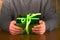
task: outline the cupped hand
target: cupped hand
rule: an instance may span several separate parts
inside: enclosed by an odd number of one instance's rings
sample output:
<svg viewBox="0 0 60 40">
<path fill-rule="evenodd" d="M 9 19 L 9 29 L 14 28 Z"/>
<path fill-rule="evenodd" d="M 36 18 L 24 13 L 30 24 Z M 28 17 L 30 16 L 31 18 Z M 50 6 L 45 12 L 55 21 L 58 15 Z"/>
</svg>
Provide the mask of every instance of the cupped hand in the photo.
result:
<svg viewBox="0 0 60 40">
<path fill-rule="evenodd" d="M 46 30 L 46 26 L 44 21 L 40 20 L 39 23 L 39 25 L 34 26 L 32 29 L 33 32 L 37 34 L 44 34 Z"/>
<path fill-rule="evenodd" d="M 19 34 L 23 32 L 22 28 L 15 25 L 16 23 L 16 21 L 11 21 L 10 23 L 9 30 L 10 34 L 15 35 Z"/>
</svg>

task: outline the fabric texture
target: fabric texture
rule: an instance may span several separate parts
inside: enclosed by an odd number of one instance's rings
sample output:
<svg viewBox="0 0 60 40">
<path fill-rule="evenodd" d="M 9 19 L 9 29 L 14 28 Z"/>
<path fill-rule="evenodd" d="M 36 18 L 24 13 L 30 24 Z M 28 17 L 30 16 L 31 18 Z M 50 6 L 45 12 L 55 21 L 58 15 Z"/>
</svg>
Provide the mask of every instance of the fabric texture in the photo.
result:
<svg viewBox="0 0 60 40">
<path fill-rule="evenodd" d="M 3 3 L 0 17 L 0 28 L 6 31 L 9 31 L 9 27 L 10 23 L 12 20 L 16 20 L 17 16 L 18 15 L 22 15 L 22 16 L 27 14 L 28 13 L 42 13 L 41 18 L 41 20 L 44 20 L 46 24 L 46 30 L 50 31 L 56 28 L 57 26 L 56 27 L 57 23 L 57 13 L 55 7 L 53 5 L 52 0 L 27 0 L 29 1 L 25 0 L 3 0 Z"/>
</svg>

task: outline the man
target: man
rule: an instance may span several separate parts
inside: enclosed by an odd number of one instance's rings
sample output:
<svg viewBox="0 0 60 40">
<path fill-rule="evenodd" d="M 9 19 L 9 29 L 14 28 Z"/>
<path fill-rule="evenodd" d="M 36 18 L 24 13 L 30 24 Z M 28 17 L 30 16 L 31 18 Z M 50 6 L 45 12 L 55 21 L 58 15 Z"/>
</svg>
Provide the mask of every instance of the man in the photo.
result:
<svg viewBox="0 0 60 40">
<path fill-rule="evenodd" d="M 18 15 L 24 15 L 28 13 L 41 13 L 42 15 L 41 16 L 41 20 L 39 22 L 40 24 L 39 25 L 35 25 L 32 29 L 32 31 L 36 33 L 37 34 L 43 34 L 47 31 L 51 31 L 56 28 L 57 22 L 57 16 L 56 11 L 53 5 L 52 0 L 3 0 L 3 3 L 0 17 L 0 28 L 5 31 L 9 32 L 10 34 L 15 35 L 22 33 L 24 30 L 22 30 L 22 28 L 15 25 L 16 23 L 17 14 Z"/>
</svg>

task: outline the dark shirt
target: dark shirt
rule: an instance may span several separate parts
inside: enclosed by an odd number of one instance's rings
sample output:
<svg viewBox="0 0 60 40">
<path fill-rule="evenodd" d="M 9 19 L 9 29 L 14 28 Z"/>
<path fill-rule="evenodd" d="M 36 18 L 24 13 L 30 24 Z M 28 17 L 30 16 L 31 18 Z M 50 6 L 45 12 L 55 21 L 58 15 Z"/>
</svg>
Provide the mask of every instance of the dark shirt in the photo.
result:
<svg viewBox="0 0 60 40">
<path fill-rule="evenodd" d="M 18 14 L 19 15 L 24 15 L 28 13 L 41 13 L 42 15 L 41 16 L 41 20 L 44 20 L 46 24 L 46 30 L 50 31 L 56 28 L 57 26 L 56 27 L 57 23 L 57 15 L 55 7 L 54 8 L 52 0 L 3 0 L 3 3 L 1 11 L 0 20 L 0 28 L 6 31 L 9 31 L 9 27 L 10 23 L 12 20 L 16 20 Z"/>
</svg>

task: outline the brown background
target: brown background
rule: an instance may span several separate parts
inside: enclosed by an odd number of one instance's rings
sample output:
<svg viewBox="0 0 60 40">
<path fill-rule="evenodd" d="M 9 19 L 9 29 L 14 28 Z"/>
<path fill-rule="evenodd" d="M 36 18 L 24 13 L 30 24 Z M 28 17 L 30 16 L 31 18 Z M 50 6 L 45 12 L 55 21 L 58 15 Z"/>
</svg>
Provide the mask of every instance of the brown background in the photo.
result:
<svg viewBox="0 0 60 40">
<path fill-rule="evenodd" d="M 0 0 L 0 10 L 2 5 L 2 0 Z"/>
</svg>

